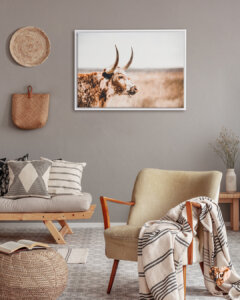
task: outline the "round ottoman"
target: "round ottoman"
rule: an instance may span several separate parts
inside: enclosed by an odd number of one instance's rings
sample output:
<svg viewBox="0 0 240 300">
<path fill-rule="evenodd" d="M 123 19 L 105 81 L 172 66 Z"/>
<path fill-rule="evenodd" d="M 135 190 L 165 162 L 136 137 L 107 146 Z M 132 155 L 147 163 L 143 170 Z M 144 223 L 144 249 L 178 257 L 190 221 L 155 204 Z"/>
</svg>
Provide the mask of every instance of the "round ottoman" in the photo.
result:
<svg viewBox="0 0 240 300">
<path fill-rule="evenodd" d="M 10 299 L 14 300 L 19 299 L 56 299 L 61 295 L 65 288 L 67 283 L 68 271 L 67 265 L 63 257 L 51 248 L 38 250 L 26 251 L 17 252 L 11 255 L 0 253 L 0 299 Z"/>
</svg>

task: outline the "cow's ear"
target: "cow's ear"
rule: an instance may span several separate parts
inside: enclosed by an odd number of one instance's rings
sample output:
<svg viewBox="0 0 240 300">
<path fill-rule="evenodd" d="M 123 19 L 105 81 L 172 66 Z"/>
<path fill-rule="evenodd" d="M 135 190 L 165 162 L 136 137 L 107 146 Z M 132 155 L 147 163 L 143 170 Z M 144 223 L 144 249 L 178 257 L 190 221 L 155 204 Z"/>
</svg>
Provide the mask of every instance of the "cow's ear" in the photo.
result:
<svg viewBox="0 0 240 300">
<path fill-rule="evenodd" d="M 110 74 L 104 71 L 102 74 L 103 77 L 109 80 L 110 79 L 112 78 L 113 74 L 114 73 L 110 73 Z"/>
</svg>

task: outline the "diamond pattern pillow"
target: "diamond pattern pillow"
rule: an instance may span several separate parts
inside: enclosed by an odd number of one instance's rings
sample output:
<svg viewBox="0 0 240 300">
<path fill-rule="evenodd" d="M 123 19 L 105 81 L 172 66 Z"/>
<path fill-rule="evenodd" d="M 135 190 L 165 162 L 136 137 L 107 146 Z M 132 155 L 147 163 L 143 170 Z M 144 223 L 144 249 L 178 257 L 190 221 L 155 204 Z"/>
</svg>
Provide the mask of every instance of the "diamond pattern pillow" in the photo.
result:
<svg viewBox="0 0 240 300">
<path fill-rule="evenodd" d="M 6 160 L 6 158 L 0 160 L 0 196 L 2 196 L 6 194 L 8 190 L 9 180 L 9 171 L 8 166 Z M 27 154 L 23 156 L 16 159 L 16 161 L 27 161 L 29 156 L 29 154 Z"/>
<path fill-rule="evenodd" d="M 8 161 L 9 175 L 9 186 L 8 193 L 3 197 L 14 199 L 33 196 L 37 197 L 46 198 L 50 198 L 50 195 L 48 193 L 48 184 L 49 174 L 51 167 L 51 162 L 45 161 L 35 160 L 37 161 L 29 161 L 25 162 L 15 161 Z"/>
</svg>

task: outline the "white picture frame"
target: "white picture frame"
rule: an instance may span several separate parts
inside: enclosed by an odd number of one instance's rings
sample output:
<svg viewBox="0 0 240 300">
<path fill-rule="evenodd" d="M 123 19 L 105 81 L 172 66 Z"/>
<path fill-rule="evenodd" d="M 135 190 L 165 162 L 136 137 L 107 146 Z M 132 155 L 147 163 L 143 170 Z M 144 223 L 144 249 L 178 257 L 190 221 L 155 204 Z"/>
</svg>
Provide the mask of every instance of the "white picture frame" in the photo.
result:
<svg viewBox="0 0 240 300">
<path fill-rule="evenodd" d="M 163 111 L 186 111 L 186 61 L 187 31 L 184 29 L 171 29 L 167 30 L 162 30 L 74 30 L 74 110 L 77 111 Z M 139 34 L 148 41 L 149 46 L 151 43 L 151 36 L 155 55 L 157 60 L 158 54 L 156 47 L 159 47 L 162 57 L 161 61 L 156 64 L 160 66 L 165 65 L 169 67 L 156 67 L 154 64 L 154 69 L 151 69 L 156 60 L 149 58 L 149 68 L 140 68 L 148 63 L 143 63 L 139 58 L 137 62 L 139 67 L 128 72 L 130 73 L 134 72 L 135 78 L 140 78 L 138 86 L 142 94 L 144 84 L 142 84 L 144 75 L 137 75 L 146 72 L 150 77 L 149 72 L 155 72 L 153 77 L 159 76 L 167 78 L 164 74 L 171 74 L 170 77 L 177 77 L 172 81 L 180 87 L 177 96 L 178 103 L 176 107 L 170 107 L 176 99 L 166 101 L 174 101 L 169 103 L 169 107 L 152 107 L 146 107 L 145 102 L 143 106 L 135 107 L 136 100 L 133 107 L 119 107 L 79 106 L 82 105 L 87 105 L 78 94 L 78 85 L 81 80 L 77 78 L 85 73 L 97 72 L 101 69 L 101 65 L 100 61 L 106 61 L 110 55 L 105 53 L 104 45 L 112 44 L 111 49 L 111 54 L 115 53 L 113 47 L 117 44 L 118 49 L 120 43 L 120 57 L 123 48 L 129 48 L 124 46 L 136 43 L 134 48 L 136 53 L 136 48 L 140 49 L 138 52 L 142 51 L 142 55 L 138 54 L 138 58 L 143 57 L 146 50 L 142 49 L 144 46 L 144 40 L 142 47 L 136 47 L 139 43 Z M 114 97 L 106 99 L 113 99 L 118 106 L 123 97 L 127 98 L 124 103 L 128 103 L 128 96 L 124 95 L 114 95 Z M 156 92 L 151 103 L 155 101 L 157 93 Z M 156 91 L 156 86 L 161 86 L 156 83 L 157 78 L 154 82 Z M 94 47 L 94 39 L 95 39 L 98 46 Z M 157 43 L 156 42 L 158 36 L 161 42 Z M 94 60 L 97 67 L 94 71 Z M 130 42 L 126 42 L 128 34 Z M 141 98 L 136 98 L 139 91 L 137 91 L 134 99 Z M 172 65 L 174 60 L 177 66 Z M 171 88 L 171 79 L 168 79 Z M 132 102 L 133 96 L 129 96 Z M 110 53 L 109 46 L 107 51 Z M 164 82 L 162 79 L 158 82 Z M 152 97 L 149 91 L 149 97 Z M 176 41 L 173 40 L 175 35 Z M 109 63 L 106 67 L 110 67 Z M 129 56 L 130 52 L 131 46 L 129 50 Z M 167 91 L 170 90 L 169 86 Z M 167 53 L 169 48 L 169 54 Z M 99 61 L 95 60 L 99 58 Z"/>
</svg>

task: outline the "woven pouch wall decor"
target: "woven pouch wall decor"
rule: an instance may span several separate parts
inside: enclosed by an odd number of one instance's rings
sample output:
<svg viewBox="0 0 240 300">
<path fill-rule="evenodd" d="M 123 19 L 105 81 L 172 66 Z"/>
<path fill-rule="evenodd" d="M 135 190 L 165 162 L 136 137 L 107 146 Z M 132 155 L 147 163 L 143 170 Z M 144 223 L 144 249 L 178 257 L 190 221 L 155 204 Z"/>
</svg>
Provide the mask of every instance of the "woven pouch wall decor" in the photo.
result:
<svg viewBox="0 0 240 300">
<path fill-rule="evenodd" d="M 12 99 L 12 119 L 14 124 L 19 128 L 28 130 L 33 129 L 42 128 L 46 123 L 48 118 L 49 102 L 50 94 L 32 94 L 32 86 L 28 86 L 28 90 L 27 94 L 13 94 Z"/>
</svg>

